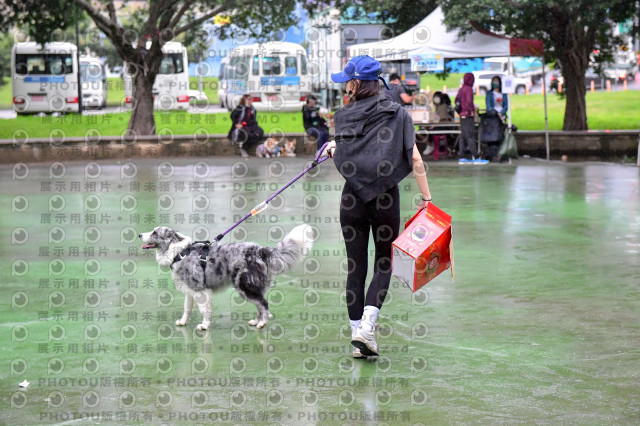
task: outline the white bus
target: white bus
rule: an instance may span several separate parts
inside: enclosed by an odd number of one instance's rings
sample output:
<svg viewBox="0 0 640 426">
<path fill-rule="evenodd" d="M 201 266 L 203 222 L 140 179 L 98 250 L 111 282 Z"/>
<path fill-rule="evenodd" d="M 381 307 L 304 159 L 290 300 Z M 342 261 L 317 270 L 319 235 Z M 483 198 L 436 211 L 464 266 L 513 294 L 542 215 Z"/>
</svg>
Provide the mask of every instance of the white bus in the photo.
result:
<svg viewBox="0 0 640 426">
<path fill-rule="evenodd" d="M 107 97 L 108 92 L 106 71 L 104 63 L 98 57 L 88 56 L 80 56 L 80 67 L 82 87 L 81 86 L 82 102 L 82 108 L 94 108 L 101 109 L 106 107 Z"/>
<path fill-rule="evenodd" d="M 221 64 L 221 71 L 219 76 L 220 102 L 230 110 L 237 106 L 242 95 L 246 93 L 252 95 L 253 105 L 258 111 L 300 111 L 306 99 L 307 94 L 311 91 L 311 78 L 307 65 L 307 53 L 301 45 L 287 42 L 267 42 L 269 43 L 247 45 L 233 49 Z"/>
<path fill-rule="evenodd" d="M 77 49 L 74 44 L 64 42 L 46 43 L 42 46 L 34 42 L 17 43 L 12 47 L 11 62 L 13 108 L 19 114 L 41 112 L 78 112 L 78 74 Z"/>
<path fill-rule="evenodd" d="M 152 90 L 154 98 L 154 109 L 163 110 L 176 110 L 174 109 L 187 110 L 189 107 L 189 83 L 187 53 L 186 49 L 180 42 L 167 42 L 162 46 L 163 58 Z M 123 67 L 123 79 L 125 95 L 125 102 L 129 105 L 133 103 L 134 98 L 133 93 L 133 81 L 130 72 L 138 72 L 134 67 L 131 71 L 126 63 Z"/>
</svg>

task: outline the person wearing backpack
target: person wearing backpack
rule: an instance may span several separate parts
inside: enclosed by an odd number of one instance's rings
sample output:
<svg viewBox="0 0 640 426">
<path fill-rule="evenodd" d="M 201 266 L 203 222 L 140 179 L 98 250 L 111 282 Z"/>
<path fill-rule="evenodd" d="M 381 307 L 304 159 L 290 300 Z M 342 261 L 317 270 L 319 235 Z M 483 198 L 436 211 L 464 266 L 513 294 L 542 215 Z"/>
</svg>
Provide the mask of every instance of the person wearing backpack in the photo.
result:
<svg viewBox="0 0 640 426">
<path fill-rule="evenodd" d="M 386 90 L 391 97 L 393 101 L 401 105 L 408 105 L 412 104 L 415 99 L 415 95 L 409 95 L 406 90 L 404 86 L 402 85 L 400 76 L 396 73 L 392 73 L 389 78 L 389 82 L 390 88 Z"/>
</svg>

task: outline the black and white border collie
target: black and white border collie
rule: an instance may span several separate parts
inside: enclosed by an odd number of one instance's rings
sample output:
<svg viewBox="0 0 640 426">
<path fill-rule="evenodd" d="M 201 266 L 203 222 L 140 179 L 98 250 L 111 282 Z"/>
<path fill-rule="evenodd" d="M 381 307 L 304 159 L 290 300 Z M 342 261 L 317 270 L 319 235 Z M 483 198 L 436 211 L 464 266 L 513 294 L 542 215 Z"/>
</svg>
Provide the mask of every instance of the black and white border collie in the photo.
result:
<svg viewBox="0 0 640 426">
<path fill-rule="evenodd" d="M 177 289 L 185 294 L 184 311 L 183 315 L 175 324 L 182 327 L 187 324 L 195 300 L 202 315 L 202 322 L 196 326 L 199 331 L 210 328 L 212 312 L 211 302 L 212 292 L 220 290 L 232 285 L 246 300 L 255 304 L 258 312 L 254 320 L 249 321 L 249 325 L 261 328 L 265 326 L 270 315 L 265 295 L 272 283 L 274 275 L 286 272 L 301 261 L 302 257 L 308 253 L 312 246 L 311 239 L 314 230 L 308 225 L 299 225 L 291 230 L 276 247 L 262 247 L 258 244 L 245 242 L 211 245 L 199 242 L 194 242 L 188 237 L 166 226 L 156 227 L 153 231 L 139 234 L 143 249 L 156 249 L 156 259 L 159 265 L 171 268 L 173 281 Z"/>
</svg>

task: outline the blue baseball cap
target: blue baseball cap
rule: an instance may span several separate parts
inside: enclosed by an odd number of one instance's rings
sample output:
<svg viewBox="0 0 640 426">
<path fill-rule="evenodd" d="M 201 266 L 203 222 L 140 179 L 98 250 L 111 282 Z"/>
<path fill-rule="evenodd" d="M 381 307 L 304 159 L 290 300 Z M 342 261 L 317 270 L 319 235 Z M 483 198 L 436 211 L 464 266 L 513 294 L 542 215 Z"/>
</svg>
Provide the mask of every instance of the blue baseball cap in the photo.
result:
<svg viewBox="0 0 640 426">
<path fill-rule="evenodd" d="M 367 55 L 360 55 L 350 59 L 342 72 L 330 74 L 332 81 L 336 83 L 343 83 L 355 78 L 359 80 L 372 81 L 381 79 L 386 87 L 388 87 L 384 79 L 380 77 L 381 67 L 380 62 L 373 58 Z"/>
</svg>

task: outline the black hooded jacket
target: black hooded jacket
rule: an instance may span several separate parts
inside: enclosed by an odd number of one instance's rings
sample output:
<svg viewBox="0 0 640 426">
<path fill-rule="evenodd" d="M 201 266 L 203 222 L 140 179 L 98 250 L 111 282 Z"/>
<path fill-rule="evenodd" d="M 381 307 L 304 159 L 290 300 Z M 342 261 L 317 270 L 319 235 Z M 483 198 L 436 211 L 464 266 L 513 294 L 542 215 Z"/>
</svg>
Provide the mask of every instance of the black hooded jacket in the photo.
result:
<svg viewBox="0 0 640 426">
<path fill-rule="evenodd" d="M 412 171 L 413 151 L 415 140 L 415 131 L 412 119 L 403 107 L 392 101 L 386 95 L 374 96 L 351 103 L 336 112 L 334 117 L 336 149 L 334 156 L 334 162 L 338 170 L 358 195 L 362 201 L 367 202 L 397 184 Z"/>
</svg>

